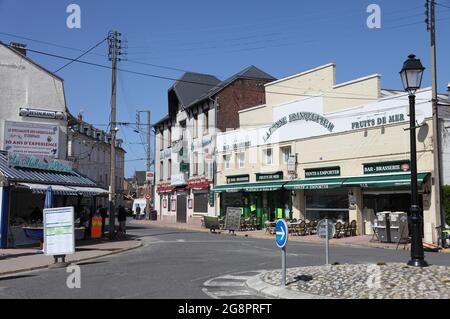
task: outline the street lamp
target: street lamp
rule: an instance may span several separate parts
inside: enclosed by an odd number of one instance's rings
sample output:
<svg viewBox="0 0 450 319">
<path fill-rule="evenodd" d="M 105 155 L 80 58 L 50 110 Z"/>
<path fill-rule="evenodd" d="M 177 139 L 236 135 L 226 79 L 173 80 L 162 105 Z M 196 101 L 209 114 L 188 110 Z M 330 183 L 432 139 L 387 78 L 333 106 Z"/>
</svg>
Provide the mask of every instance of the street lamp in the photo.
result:
<svg viewBox="0 0 450 319">
<path fill-rule="evenodd" d="M 422 238 L 420 208 L 418 204 L 418 189 L 417 166 L 416 133 L 417 125 L 415 115 L 415 94 L 418 89 L 420 89 L 425 69 L 421 63 L 421 61 L 414 55 L 410 55 L 404 64 L 403 68 L 400 73 L 405 91 L 409 93 L 410 115 L 410 143 L 411 147 L 410 151 L 411 159 L 411 209 L 410 213 L 411 229 L 411 259 L 408 263 L 409 266 L 420 267 L 427 267 L 428 265 L 424 258 L 424 254 Z"/>
</svg>

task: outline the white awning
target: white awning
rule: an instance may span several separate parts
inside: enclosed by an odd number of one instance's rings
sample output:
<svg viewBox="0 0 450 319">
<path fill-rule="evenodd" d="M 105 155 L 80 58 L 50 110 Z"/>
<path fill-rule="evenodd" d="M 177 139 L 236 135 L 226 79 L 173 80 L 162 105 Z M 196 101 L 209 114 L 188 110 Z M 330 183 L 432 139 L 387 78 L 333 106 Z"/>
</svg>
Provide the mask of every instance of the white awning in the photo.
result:
<svg viewBox="0 0 450 319">
<path fill-rule="evenodd" d="M 76 193 L 81 195 L 88 196 L 97 196 L 108 195 L 109 193 L 109 191 L 104 189 L 92 187 L 80 187 L 72 186 L 71 188 L 75 190 Z"/>
<path fill-rule="evenodd" d="M 19 185 L 27 188 L 31 190 L 32 190 L 33 193 L 38 194 L 45 194 L 45 193 L 50 186 L 51 186 L 54 194 L 59 195 L 77 196 L 77 191 L 74 189 L 70 187 L 58 185 L 50 185 L 36 184 L 24 183 L 20 183 Z"/>
<path fill-rule="evenodd" d="M 20 183 L 19 186 L 22 186 L 32 190 L 33 193 L 38 194 L 44 194 L 51 185 L 54 194 L 56 195 L 79 196 L 77 195 L 88 196 L 100 196 L 109 194 L 108 190 L 103 189 L 94 187 L 82 187 L 72 186 L 52 185 L 36 184 L 24 183 Z"/>
</svg>

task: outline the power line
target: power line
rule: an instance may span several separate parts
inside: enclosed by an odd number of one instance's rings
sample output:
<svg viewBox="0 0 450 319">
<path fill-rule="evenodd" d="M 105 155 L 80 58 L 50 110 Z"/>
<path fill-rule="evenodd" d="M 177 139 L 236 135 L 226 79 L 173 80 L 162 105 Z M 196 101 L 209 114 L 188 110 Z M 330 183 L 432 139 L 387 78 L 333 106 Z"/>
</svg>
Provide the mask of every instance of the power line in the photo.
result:
<svg viewBox="0 0 450 319">
<path fill-rule="evenodd" d="M 136 75 L 171 81 L 187 83 L 206 86 L 213 86 L 209 83 L 195 81 L 191 81 L 164 76 L 135 71 L 119 68 L 117 68 L 118 71 Z M 305 94 L 291 93 L 279 92 L 265 91 L 268 93 L 287 96 L 312 97 L 320 97 L 321 95 L 317 96 L 315 95 Z M 67 60 L 72 60 L 74 59 L 58 55 L 49 53 L 36 50 L 28 49 L 28 51 L 39 54 L 56 58 Z M 112 67 L 101 64 L 79 60 L 73 62 L 75 62 L 87 65 L 94 66 L 101 68 L 110 70 Z M 328 98 L 338 99 L 361 100 L 379 100 L 376 98 L 365 98 L 351 97 L 347 97 L 325 96 Z M 241 89 L 237 88 L 238 90 L 242 90 L 258 92 L 260 91 L 249 89 Z M 218 84 L 212 87 L 225 88 L 225 86 Z"/>
<path fill-rule="evenodd" d="M 108 39 L 106 38 L 105 38 L 91 48 L 76 58 L 72 60 L 55 71 L 53 72 L 56 73 L 57 73 L 68 66 L 82 58 L 84 56 L 88 54 L 98 47 L 104 42 Z"/>
</svg>

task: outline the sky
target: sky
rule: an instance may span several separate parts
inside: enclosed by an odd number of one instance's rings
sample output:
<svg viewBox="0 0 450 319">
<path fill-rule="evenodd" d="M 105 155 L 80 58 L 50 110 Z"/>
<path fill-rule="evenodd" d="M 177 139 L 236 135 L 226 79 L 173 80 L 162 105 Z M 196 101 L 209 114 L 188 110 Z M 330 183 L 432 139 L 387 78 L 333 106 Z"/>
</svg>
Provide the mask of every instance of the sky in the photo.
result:
<svg viewBox="0 0 450 319">
<path fill-rule="evenodd" d="M 207 73 L 225 79 L 252 64 L 277 78 L 281 78 L 332 62 L 337 64 L 337 82 L 341 83 L 371 74 L 382 74 L 382 88 L 398 89 L 402 87 L 399 72 L 408 54 L 415 53 L 427 69 L 423 86 L 431 86 L 430 66 L 431 62 L 430 37 L 425 24 L 425 0 L 340 0 L 317 0 L 313 1 L 293 0 L 233 0 L 223 1 L 201 0 L 176 0 L 168 1 L 134 0 L 125 1 L 109 0 L 0 0 L 0 41 L 25 43 L 30 49 L 74 59 L 107 37 L 109 31 L 118 30 L 127 42 L 127 61 L 120 62 L 119 68 L 145 73 L 147 76 L 118 72 L 118 122 L 136 122 L 136 111 L 147 110 L 152 111 L 152 124 L 167 114 L 167 92 L 174 81 L 151 77 L 155 75 L 173 79 L 181 77 L 184 71 Z M 65 91 L 70 112 L 75 115 L 81 112 L 85 120 L 105 130 L 109 122 L 111 93 L 111 70 L 75 62 L 56 74 L 65 79 Z M 450 0 L 438 0 L 436 8 L 437 22 L 437 58 L 439 91 L 445 93 L 450 76 Z M 146 135 L 134 133 L 135 127 L 121 126 L 119 136 L 125 141 L 126 157 L 126 176 L 131 177 L 135 170 L 146 170 L 145 149 L 141 144 Z M 66 60 L 30 52 L 29 57 L 53 72 L 65 64 Z M 109 66 L 107 44 L 104 42 L 81 60 Z M 73 3 L 81 7 L 81 29 L 67 28 L 67 7 Z M 381 9 L 381 29 L 369 29 L 367 7 L 376 3 Z"/>
</svg>

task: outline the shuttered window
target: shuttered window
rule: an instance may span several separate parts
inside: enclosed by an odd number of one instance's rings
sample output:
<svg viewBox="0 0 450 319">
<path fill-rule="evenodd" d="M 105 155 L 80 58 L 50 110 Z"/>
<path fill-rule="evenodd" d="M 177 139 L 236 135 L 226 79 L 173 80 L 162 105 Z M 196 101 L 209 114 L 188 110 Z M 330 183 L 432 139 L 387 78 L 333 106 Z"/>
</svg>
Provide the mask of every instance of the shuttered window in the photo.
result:
<svg viewBox="0 0 450 319">
<path fill-rule="evenodd" d="M 208 193 L 200 193 L 198 194 L 194 194 L 194 213 L 202 213 L 206 214 L 208 211 Z"/>
</svg>

